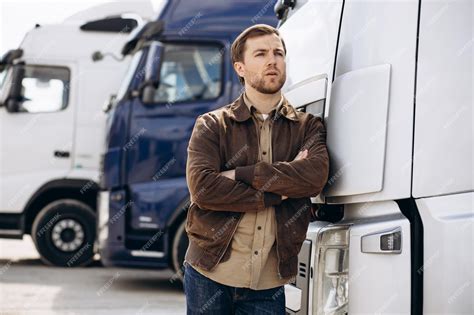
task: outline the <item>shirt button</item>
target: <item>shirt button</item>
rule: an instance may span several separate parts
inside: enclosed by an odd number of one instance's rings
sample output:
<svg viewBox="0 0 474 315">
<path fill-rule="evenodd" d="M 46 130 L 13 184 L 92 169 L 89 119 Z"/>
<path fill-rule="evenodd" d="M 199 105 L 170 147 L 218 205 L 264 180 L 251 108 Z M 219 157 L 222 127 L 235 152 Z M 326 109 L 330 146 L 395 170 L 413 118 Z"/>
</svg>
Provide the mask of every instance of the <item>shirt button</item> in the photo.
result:
<svg viewBox="0 0 474 315">
<path fill-rule="evenodd" d="M 255 253 L 257 256 L 258 252 L 259 251 L 254 251 L 254 255 Z"/>
<path fill-rule="evenodd" d="M 256 227 L 259 229 L 257 230 L 261 230 L 261 226 Z"/>
</svg>

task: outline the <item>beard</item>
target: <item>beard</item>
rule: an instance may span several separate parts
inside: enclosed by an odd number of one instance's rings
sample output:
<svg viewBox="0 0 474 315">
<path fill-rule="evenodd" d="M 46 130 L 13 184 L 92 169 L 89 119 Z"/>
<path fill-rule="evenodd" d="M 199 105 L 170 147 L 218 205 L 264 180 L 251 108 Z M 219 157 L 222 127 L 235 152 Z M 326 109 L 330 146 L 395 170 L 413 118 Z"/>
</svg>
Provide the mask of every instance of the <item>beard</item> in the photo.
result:
<svg viewBox="0 0 474 315">
<path fill-rule="evenodd" d="M 253 88 L 259 92 L 263 94 L 274 94 L 278 92 L 283 86 L 286 80 L 286 73 L 282 73 L 282 75 L 278 78 L 269 79 L 270 83 L 265 82 L 265 76 L 260 76 L 256 75 L 252 77 L 249 81 L 249 85 Z M 278 81 L 276 83 L 272 83 L 272 82 L 276 80 Z"/>
</svg>

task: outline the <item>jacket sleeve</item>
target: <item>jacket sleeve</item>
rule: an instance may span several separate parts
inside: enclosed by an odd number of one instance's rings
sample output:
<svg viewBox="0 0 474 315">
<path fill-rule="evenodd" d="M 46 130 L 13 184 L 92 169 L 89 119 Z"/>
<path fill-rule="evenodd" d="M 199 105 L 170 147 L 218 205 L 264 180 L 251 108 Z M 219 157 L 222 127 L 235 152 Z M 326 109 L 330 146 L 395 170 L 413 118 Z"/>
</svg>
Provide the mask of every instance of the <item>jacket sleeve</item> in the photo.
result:
<svg viewBox="0 0 474 315">
<path fill-rule="evenodd" d="M 329 173 L 329 157 L 326 145 L 326 130 L 320 117 L 310 115 L 306 129 L 302 150 L 308 149 L 308 156 L 300 160 L 287 162 L 285 161 L 270 163 L 261 161 L 255 164 L 247 166 L 235 167 L 235 179 L 250 185 L 256 189 L 287 196 L 290 198 L 297 198 L 317 196 L 323 189 L 328 179 Z"/>
<path fill-rule="evenodd" d="M 220 174 L 220 165 L 221 163 L 219 142 L 218 121 L 209 113 L 198 116 L 196 120 L 187 150 L 188 154 L 186 164 L 186 179 L 192 202 L 196 203 L 202 209 L 221 211 L 253 212 L 262 210 L 269 206 L 277 205 L 281 203 L 282 197 L 274 193 L 261 191 L 257 190 L 245 183 L 231 179 Z"/>
</svg>

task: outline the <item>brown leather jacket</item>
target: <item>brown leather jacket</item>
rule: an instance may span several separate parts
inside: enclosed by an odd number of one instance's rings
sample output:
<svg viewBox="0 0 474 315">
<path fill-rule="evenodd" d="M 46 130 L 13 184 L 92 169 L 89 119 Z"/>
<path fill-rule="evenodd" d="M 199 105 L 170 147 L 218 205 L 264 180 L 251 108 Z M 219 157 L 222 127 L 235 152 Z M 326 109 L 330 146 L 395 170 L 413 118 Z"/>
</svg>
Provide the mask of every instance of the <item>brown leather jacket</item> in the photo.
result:
<svg viewBox="0 0 474 315">
<path fill-rule="evenodd" d="M 244 212 L 260 211 L 269 206 L 275 206 L 277 225 L 276 241 L 279 273 L 284 277 L 297 276 L 297 256 L 305 238 L 311 215 L 311 197 L 319 194 L 328 180 L 329 166 L 329 158 L 326 146 L 326 130 L 320 118 L 308 113 L 296 111 L 285 98 L 280 111 L 267 119 L 273 119 L 272 133 L 273 163 L 258 162 L 258 143 L 256 125 L 251 118 L 251 114 L 244 102 L 243 95 L 230 104 L 197 117 L 189 143 L 186 170 L 186 178 L 191 197 L 185 228 L 189 239 L 189 246 L 185 256 L 185 260 L 206 270 L 212 270 L 219 262 L 227 260 L 230 256 L 229 244 Z M 218 173 L 235 168 L 235 181 Z M 308 148 L 308 155 L 305 159 L 293 161 L 299 151 Z M 289 199 L 281 200 L 282 195 L 288 196 Z"/>
</svg>

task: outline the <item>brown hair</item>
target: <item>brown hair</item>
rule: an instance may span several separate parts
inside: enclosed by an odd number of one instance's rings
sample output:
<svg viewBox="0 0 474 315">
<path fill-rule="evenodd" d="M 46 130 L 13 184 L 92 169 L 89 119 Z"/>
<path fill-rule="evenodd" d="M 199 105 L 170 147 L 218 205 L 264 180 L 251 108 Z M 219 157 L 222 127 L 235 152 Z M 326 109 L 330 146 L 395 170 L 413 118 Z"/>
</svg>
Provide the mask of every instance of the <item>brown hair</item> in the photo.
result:
<svg viewBox="0 0 474 315">
<path fill-rule="evenodd" d="M 275 34 L 280 38 L 286 55 L 286 47 L 283 39 L 280 35 L 279 31 L 275 28 L 269 25 L 265 24 L 256 24 L 244 30 L 234 41 L 231 47 L 231 53 L 232 65 L 236 62 L 242 62 L 244 58 L 245 46 L 247 39 L 271 34 Z M 244 78 L 239 76 L 239 80 L 243 86 L 244 82 Z"/>
</svg>

